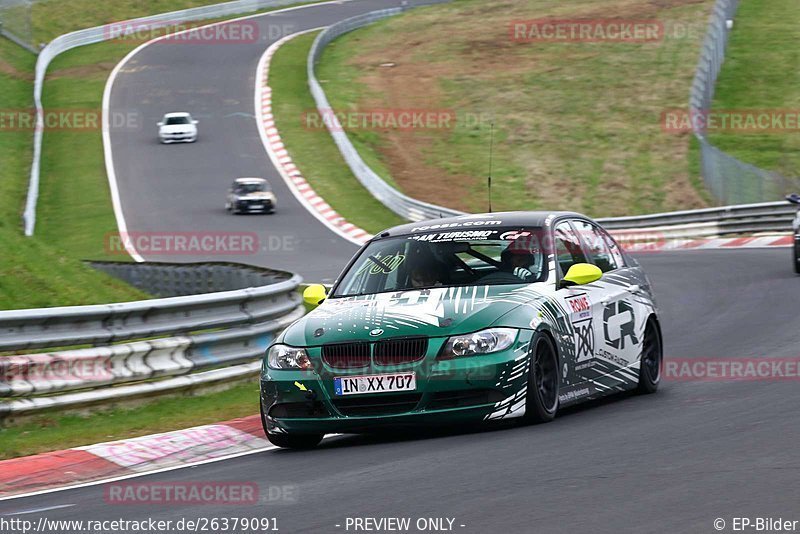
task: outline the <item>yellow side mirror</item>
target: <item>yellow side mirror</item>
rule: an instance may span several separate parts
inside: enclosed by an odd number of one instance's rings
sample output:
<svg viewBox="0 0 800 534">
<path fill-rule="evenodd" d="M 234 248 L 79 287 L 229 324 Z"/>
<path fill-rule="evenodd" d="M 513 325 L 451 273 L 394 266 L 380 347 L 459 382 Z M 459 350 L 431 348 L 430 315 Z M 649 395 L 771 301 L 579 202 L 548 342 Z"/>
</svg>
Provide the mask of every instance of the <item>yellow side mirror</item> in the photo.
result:
<svg viewBox="0 0 800 534">
<path fill-rule="evenodd" d="M 304 302 L 311 307 L 318 307 L 327 297 L 325 285 L 317 284 L 311 284 L 304 290 L 303 295 Z"/>
<path fill-rule="evenodd" d="M 585 263 L 578 263 L 571 266 L 567 273 L 562 280 L 562 286 L 581 285 L 589 284 L 598 280 L 602 277 L 602 272 L 597 266 Z"/>
</svg>

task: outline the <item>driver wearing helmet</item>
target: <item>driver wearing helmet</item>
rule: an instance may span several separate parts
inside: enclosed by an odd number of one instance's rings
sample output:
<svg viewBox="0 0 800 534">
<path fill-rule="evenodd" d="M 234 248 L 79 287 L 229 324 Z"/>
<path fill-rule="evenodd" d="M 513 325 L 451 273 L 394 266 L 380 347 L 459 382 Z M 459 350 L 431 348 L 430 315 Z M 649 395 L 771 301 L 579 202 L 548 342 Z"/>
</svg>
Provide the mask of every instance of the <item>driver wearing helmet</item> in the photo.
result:
<svg viewBox="0 0 800 534">
<path fill-rule="evenodd" d="M 503 270 L 512 274 L 524 282 L 534 282 L 538 280 L 541 267 L 536 264 L 541 255 L 536 237 L 532 235 L 525 236 L 523 235 L 512 241 L 506 249 L 501 254 L 501 262 Z"/>
</svg>

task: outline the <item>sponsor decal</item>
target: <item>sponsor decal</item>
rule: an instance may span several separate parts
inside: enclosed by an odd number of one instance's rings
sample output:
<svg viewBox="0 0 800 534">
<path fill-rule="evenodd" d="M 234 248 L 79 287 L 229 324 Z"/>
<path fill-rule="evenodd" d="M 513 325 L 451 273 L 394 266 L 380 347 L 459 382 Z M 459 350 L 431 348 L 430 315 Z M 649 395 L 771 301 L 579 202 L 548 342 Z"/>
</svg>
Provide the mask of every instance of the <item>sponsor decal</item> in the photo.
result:
<svg viewBox="0 0 800 534">
<path fill-rule="evenodd" d="M 473 220 L 469 221 L 426 225 L 412 228 L 411 232 L 418 232 L 451 228 L 479 226 L 496 226 L 504 224 L 499 220 Z"/>
<path fill-rule="evenodd" d="M 565 402 L 575 400 L 587 396 L 591 393 L 589 388 L 583 388 L 571 390 L 559 395 L 559 402 Z"/>
<path fill-rule="evenodd" d="M 592 358 L 595 350 L 595 337 L 593 323 L 591 319 L 574 323 L 575 331 L 575 340 L 576 362 L 580 363 Z"/>
<path fill-rule="evenodd" d="M 409 238 L 417 241 L 432 242 L 457 241 L 468 240 L 487 240 L 494 236 L 497 232 L 492 230 L 474 230 L 472 231 L 463 231 L 436 233 L 410 236 Z"/>
<path fill-rule="evenodd" d="M 572 318 L 574 322 L 591 318 L 591 307 L 588 295 L 584 294 L 580 295 L 574 296 L 565 299 Z"/>
<path fill-rule="evenodd" d="M 635 319 L 632 306 L 627 301 L 619 301 L 611 304 L 605 308 L 603 320 L 604 324 L 604 334 L 606 345 L 619 350 L 625 349 L 626 345 L 626 337 L 634 346 L 640 344 L 635 332 Z"/>
<path fill-rule="evenodd" d="M 601 348 L 597 350 L 597 356 L 604 359 L 621 366 L 627 366 L 628 362 L 620 357 L 604 349 Z"/>
<path fill-rule="evenodd" d="M 533 234 L 528 231 L 510 231 L 504 233 L 500 235 L 499 239 L 504 240 L 516 240 L 523 237 L 529 237 Z"/>
</svg>

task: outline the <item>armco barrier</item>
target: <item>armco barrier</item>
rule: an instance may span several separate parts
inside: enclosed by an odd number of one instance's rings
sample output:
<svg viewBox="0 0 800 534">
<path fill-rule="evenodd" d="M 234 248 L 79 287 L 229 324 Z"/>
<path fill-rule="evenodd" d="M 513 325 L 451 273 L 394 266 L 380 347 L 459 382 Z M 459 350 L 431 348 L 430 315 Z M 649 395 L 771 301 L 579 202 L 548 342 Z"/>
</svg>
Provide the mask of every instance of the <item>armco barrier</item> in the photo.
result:
<svg viewBox="0 0 800 534">
<path fill-rule="evenodd" d="M 102 42 L 112 37 L 117 38 L 116 32 L 109 32 L 109 24 L 73 32 L 57 37 L 40 51 L 35 68 L 34 91 L 34 102 L 37 113 L 37 122 L 34 134 L 34 151 L 25 209 L 23 215 L 25 236 L 30 236 L 34 234 L 36 219 L 36 207 L 38 198 L 43 127 L 42 104 L 42 92 L 45 75 L 50 62 L 61 53 L 80 46 Z M 235 1 L 171 12 L 124 21 L 132 31 L 144 31 L 171 26 L 182 23 L 255 12 L 259 10 L 296 4 L 301 0 L 235 0 Z"/>
<path fill-rule="evenodd" d="M 403 12 L 402 7 L 372 12 L 345 20 L 329 27 L 318 35 L 309 53 L 307 65 L 309 86 L 320 115 L 331 119 L 324 121 L 345 160 L 357 179 L 371 194 L 388 208 L 407 220 L 416 221 L 464 214 L 459 211 L 416 200 L 401 193 L 387 183 L 364 162 L 336 118 L 330 112 L 331 106 L 315 74 L 315 66 L 327 45 L 338 37 L 351 31 Z"/>
<path fill-rule="evenodd" d="M 146 395 L 209 383 L 242 378 L 256 373 L 264 351 L 278 333 L 303 315 L 304 311 L 298 289 L 301 278 L 284 272 L 286 279 L 266 285 L 229 291 L 116 304 L 7 311 L 0 312 L 0 351 L 16 351 L 42 348 L 95 345 L 89 348 L 0 357 L 0 398 L 15 398 L 0 403 L 0 416 L 54 407 L 74 406 L 131 396 Z M 264 270 L 267 275 L 277 276 L 277 272 Z M 145 267 L 130 263 L 133 268 Z M 258 269 L 244 266 L 246 270 Z"/>
<path fill-rule="evenodd" d="M 664 238 L 686 238 L 724 236 L 743 234 L 768 233 L 786 233 L 791 231 L 797 207 L 787 202 L 773 202 L 683 211 L 628 217 L 622 217 L 597 219 L 603 226 L 612 231 L 622 232 L 641 231 L 656 232 Z"/>
</svg>

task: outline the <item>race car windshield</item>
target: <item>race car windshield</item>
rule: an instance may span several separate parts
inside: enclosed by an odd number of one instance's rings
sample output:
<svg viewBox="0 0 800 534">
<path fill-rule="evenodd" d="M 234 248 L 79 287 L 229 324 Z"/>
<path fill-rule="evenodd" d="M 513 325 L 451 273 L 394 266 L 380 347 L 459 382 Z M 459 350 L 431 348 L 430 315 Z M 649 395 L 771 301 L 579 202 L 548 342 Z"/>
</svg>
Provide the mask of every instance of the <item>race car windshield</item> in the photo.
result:
<svg viewBox="0 0 800 534">
<path fill-rule="evenodd" d="M 249 183 L 247 184 L 238 184 L 235 188 L 235 192 L 241 194 L 246 194 L 260 192 L 264 192 L 268 191 L 268 186 L 264 183 Z"/>
<path fill-rule="evenodd" d="M 501 227 L 492 229 L 441 231 L 401 236 L 375 241 L 362 251 L 334 289 L 332 297 L 344 297 L 439 287 L 474 285 L 518 285 L 544 281 L 547 277 L 545 255 L 541 245 L 542 230 L 537 228 Z"/>
<path fill-rule="evenodd" d="M 168 125 L 180 125 L 189 124 L 190 120 L 186 117 L 170 117 L 166 119 L 165 124 Z"/>
</svg>

